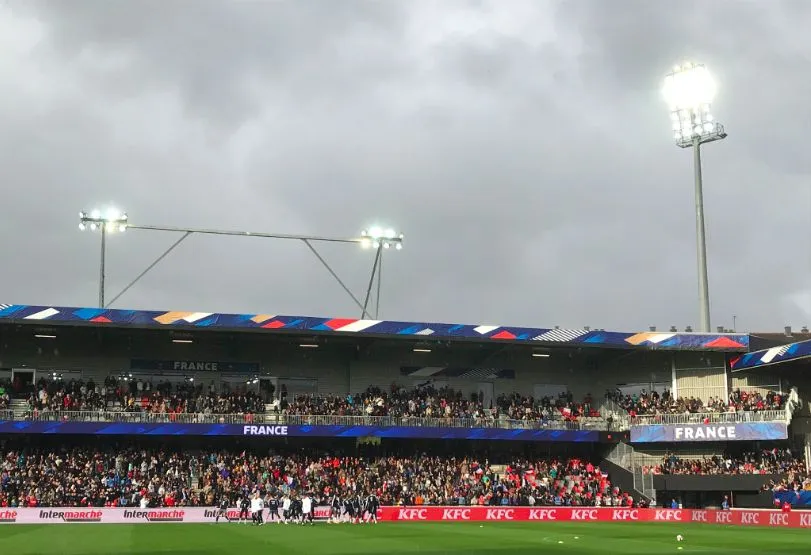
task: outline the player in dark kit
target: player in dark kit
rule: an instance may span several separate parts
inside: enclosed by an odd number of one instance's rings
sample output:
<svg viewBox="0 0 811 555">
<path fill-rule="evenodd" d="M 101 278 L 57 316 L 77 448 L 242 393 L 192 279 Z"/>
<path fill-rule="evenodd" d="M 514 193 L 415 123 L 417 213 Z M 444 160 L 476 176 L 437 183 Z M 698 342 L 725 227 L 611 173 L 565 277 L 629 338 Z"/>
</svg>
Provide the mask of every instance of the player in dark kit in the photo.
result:
<svg viewBox="0 0 811 555">
<path fill-rule="evenodd" d="M 351 501 L 352 509 L 353 522 L 355 523 L 360 522 L 362 515 L 362 501 L 359 495 L 355 497 L 353 497 Z"/>
<path fill-rule="evenodd" d="M 281 518 L 279 514 L 279 502 L 277 498 L 273 495 L 269 494 L 267 498 L 267 506 L 269 510 L 268 517 L 268 522 L 277 521 L 275 522 L 281 523 Z"/>
<path fill-rule="evenodd" d="M 373 493 L 367 497 L 365 505 L 365 511 L 369 516 L 368 520 L 373 521 L 376 525 L 378 521 L 377 514 L 380 506 L 380 502 L 378 497 Z"/>
<path fill-rule="evenodd" d="M 355 516 L 353 500 L 351 498 L 347 498 L 344 502 L 344 509 L 349 523 L 354 523 Z"/>
<path fill-rule="evenodd" d="M 247 523 L 249 519 L 250 513 L 250 500 L 246 494 L 240 501 L 240 505 L 239 522 Z"/>
<path fill-rule="evenodd" d="M 231 522 L 227 515 L 227 511 L 229 507 L 229 503 L 227 499 L 220 500 L 218 511 L 216 517 L 215 522 L 219 522 L 220 516 L 224 517 L 227 521 Z"/>
<path fill-rule="evenodd" d="M 338 495 L 333 495 L 330 502 L 331 510 L 331 516 L 330 521 L 334 523 L 340 522 L 341 515 L 343 503 Z"/>
<path fill-rule="evenodd" d="M 290 514 L 292 521 L 301 523 L 302 519 L 302 502 L 300 498 L 294 498 L 291 503 L 291 507 Z"/>
</svg>

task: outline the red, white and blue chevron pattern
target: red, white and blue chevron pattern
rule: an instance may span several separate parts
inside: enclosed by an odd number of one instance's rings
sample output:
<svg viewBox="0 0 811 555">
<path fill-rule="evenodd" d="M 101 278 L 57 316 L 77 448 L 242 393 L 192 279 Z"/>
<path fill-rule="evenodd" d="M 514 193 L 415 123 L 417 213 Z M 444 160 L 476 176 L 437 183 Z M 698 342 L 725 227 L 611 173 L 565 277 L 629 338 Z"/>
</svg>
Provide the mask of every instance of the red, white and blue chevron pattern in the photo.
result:
<svg viewBox="0 0 811 555">
<path fill-rule="evenodd" d="M 13 321 L 21 323 L 48 322 L 61 324 L 88 323 L 101 325 L 167 328 L 199 328 L 238 331 L 248 329 L 318 332 L 328 334 L 357 334 L 378 336 L 522 342 L 535 344 L 627 347 L 666 349 L 698 349 L 718 351 L 745 352 L 749 344 L 749 336 L 744 334 L 661 333 L 653 332 L 633 333 L 578 329 L 554 329 L 485 325 L 475 325 L 293 316 L 266 314 L 231 314 L 177 311 L 152 311 L 19 305 L 0 305 L 0 322 Z"/>
<path fill-rule="evenodd" d="M 811 358 L 811 339 L 799 342 L 793 343 L 762 350 L 754 351 L 732 359 L 730 362 L 730 369 L 734 372 L 748 369 L 806 358 Z"/>
</svg>

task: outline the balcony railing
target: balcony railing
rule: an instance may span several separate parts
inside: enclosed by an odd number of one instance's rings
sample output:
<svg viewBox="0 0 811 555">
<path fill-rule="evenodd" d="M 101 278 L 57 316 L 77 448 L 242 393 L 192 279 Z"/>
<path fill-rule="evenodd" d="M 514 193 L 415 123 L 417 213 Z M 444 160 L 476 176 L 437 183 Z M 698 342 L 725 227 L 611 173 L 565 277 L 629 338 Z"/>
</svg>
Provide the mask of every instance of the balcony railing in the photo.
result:
<svg viewBox="0 0 811 555">
<path fill-rule="evenodd" d="M 318 425 L 363 426 L 389 426 L 455 428 L 489 428 L 543 430 L 607 430 L 607 422 L 601 418 L 582 418 L 577 421 L 568 421 L 561 419 L 535 420 L 531 421 L 481 418 L 431 418 L 378 416 L 290 415 L 273 413 L 257 414 L 213 414 L 191 413 L 170 414 L 164 413 L 100 411 L 27 411 L 23 414 L 10 410 L 0 411 L 0 420 L 15 421 L 78 422 L 163 423 L 194 424 L 239 424 Z"/>
<path fill-rule="evenodd" d="M 561 418 L 540 420 L 516 420 L 484 418 L 432 418 L 377 416 L 292 415 L 275 413 L 253 414 L 219 414 L 185 413 L 176 414 L 141 412 L 101 411 L 28 411 L 0 410 L 0 420 L 14 421 L 158 423 L 199 424 L 239 424 L 320 425 L 429 427 L 446 428 L 497 428 L 502 429 L 626 431 L 631 426 L 666 424 L 701 424 L 707 422 L 716 424 L 756 422 L 787 422 L 786 410 L 753 411 L 729 413 L 698 413 L 643 415 L 625 419 L 616 418 L 610 423 L 601 417 L 582 417 L 575 421 L 569 421 Z"/>
<path fill-rule="evenodd" d="M 716 424 L 758 422 L 787 422 L 787 412 L 783 409 L 778 410 L 752 411 L 715 413 L 689 413 L 673 414 L 639 415 L 630 419 L 630 426 L 666 424 L 701 424 L 706 422 Z"/>
</svg>

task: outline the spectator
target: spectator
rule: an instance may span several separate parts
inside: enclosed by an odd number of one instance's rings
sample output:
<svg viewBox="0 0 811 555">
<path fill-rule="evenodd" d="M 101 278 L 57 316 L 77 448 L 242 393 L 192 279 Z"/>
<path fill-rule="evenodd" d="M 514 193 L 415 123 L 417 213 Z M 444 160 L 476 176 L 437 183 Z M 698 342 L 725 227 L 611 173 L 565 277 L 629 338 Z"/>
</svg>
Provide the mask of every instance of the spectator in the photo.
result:
<svg viewBox="0 0 811 555">
<path fill-rule="evenodd" d="M 307 491 L 323 499 L 335 493 L 339 495 L 376 493 L 384 504 L 392 505 L 593 506 L 632 506 L 634 500 L 610 483 L 608 476 L 590 462 L 579 459 L 513 460 L 501 475 L 497 474 L 487 460 L 474 457 L 400 456 L 366 457 L 310 452 L 259 454 L 233 451 L 175 452 L 163 449 L 110 448 L 9 449 L 0 460 L 0 507 L 65 506 L 115 507 L 214 506 L 224 499 L 234 505 L 238 498 L 257 492 L 274 495 Z"/>
<path fill-rule="evenodd" d="M 776 448 L 753 452 L 749 452 L 736 456 L 730 455 L 709 457 L 701 459 L 680 459 L 673 455 L 666 456 L 661 464 L 653 467 L 644 467 L 643 471 L 648 474 L 681 475 L 691 474 L 696 475 L 713 475 L 778 474 L 802 471 L 805 467 L 805 462 L 801 459 L 794 456 L 790 449 L 781 449 Z"/>
<path fill-rule="evenodd" d="M 706 403 L 694 397 L 686 398 L 681 397 L 674 399 L 669 390 L 664 390 L 661 394 L 655 391 L 651 392 L 643 391 L 638 394 L 624 394 L 618 389 L 614 391 L 607 391 L 605 397 L 615 402 L 633 417 L 651 415 L 697 413 L 733 413 L 739 411 L 779 410 L 785 407 L 786 396 L 770 391 L 764 396 L 756 392 L 742 392 L 738 389 L 731 393 L 728 401 L 715 397 L 708 398 Z"/>
</svg>

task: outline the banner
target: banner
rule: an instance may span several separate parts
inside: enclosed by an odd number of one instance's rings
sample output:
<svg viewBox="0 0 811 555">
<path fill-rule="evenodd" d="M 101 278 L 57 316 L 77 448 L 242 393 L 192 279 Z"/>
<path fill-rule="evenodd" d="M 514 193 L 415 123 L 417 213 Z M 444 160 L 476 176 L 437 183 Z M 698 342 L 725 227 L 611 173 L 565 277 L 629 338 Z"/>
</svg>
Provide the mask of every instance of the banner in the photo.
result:
<svg viewBox="0 0 811 555">
<path fill-rule="evenodd" d="M 790 503 L 793 507 L 804 508 L 811 508 L 811 491 L 783 491 L 779 492 L 775 492 L 774 497 L 775 501 L 779 501 L 781 505 L 786 502 Z"/>
<path fill-rule="evenodd" d="M 123 524 L 146 523 L 200 523 L 215 522 L 218 511 L 215 507 L 177 507 L 148 509 L 132 508 L 0 508 L 0 524 L 65 524 L 88 523 Z M 331 515 L 331 506 L 316 506 L 313 515 L 315 520 L 327 520 Z M 239 519 L 240 509 L 231 507 L 226 514 L 228 519 L 235 521 Z M 268 521 L 269 512 L 266 508 L 263 512 L 263 520 Z M 219 522 L 227 522 L 221 518 Z M 281 516 L 281 508 L 278 514 Z"/>
<path fill-rule="evenodd" d="M 382 507 L 379 512 L 380 520 L 389 522 L 412 521 L 462 521 L 553 522 L 651 522 L 696 523 L 749 526 L 798 527 L 811 528 L 811 512 L 785 512 L 773 510 L 713 510 L 549 507 L 450 507 L 422 506 L 418 507 Z M 135 508 L 0 508 L 0 524 L 50 524 L 101 523 L 105 524 L 138 523 L 210 523 L 216 520 L 217 508 L 186 508 L 139 509 Z M 328 506 L 315 507 L 314 518 L 322 520 L 329 518 L 330 510 Z M 226 513 L 231 520 L 238 519 L 239 509 L 233 508 Z"/>
<path fill-rule="evenodd" d="M 785 512 L 773 510 L 727 510 L 654 509 L 549 507 L 425 507 L 382 507 L 380 517 L 384 521 L 446 521 L 575 522 L 654 522 L 697 523 L 752 526 L 811 527 L 811 512 Z"/>
<path fill-rule="evenodd" d="M 650 425 L 631 426 L 631 443 L 680 442 L 744 441 L 771 440 L 787 439 L 788 435 L 787 424 L 783 422 L 751 422 L 753 423 L 704 424 Z"/>
<path fill-rule="evenodd" d="M 130 365 L 131 370 L 162 371 L 188 372 L 190 373 L 201 372 L 251 373 L 255 374 L 259 372 L 261 366 L 257 363 L 234 362 L 212 361 L 188 360 L 164 360 L 132 359 Z"/>
<path fill-rule="evenodd" d="M 271 439 L 278 437 L 344 437 L 348 438 L 367 437 L 418 439 L 508 440 L 517 441 L 566 442 L 599 442 L 599 432 L 589 430 L 567 431 L 559 430 L 442 427 L 336 425 L 287 425 L 251 424 L 252 417 L 245 416 L 246 424 L 192 424 L 170 423 L 110 422 L 45 421 L 14 421 L 0 420 L 0 434 L 66 434 L 89 435 L 129 435 L 133 434 L 159 436 L 170 435 L 205 436 L 253 436 Z"/>
</svg>

